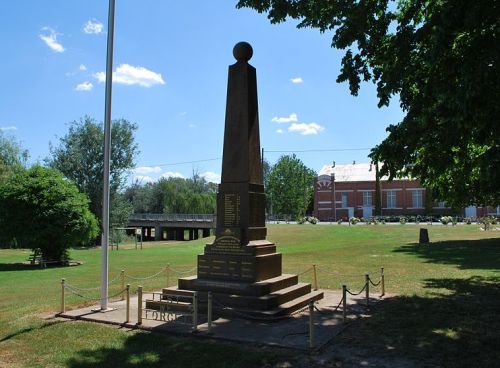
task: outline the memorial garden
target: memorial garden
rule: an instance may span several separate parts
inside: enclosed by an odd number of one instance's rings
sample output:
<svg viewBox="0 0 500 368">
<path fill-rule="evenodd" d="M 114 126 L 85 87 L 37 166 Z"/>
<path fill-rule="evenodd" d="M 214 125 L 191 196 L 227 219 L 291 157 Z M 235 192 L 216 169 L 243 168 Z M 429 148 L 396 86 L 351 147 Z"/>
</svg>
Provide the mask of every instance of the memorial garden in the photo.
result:
<svg viewBox="0 0 500 368">
<path fill-rule="evenodd" d="M 372 317 L 349 322 L 349 327 L 329 344 L 324 355 L 333 349 L 336 353 L 328 357 L 332 363 L 354 359 L 392 363 L 400 361 L 413 364 L 433 363 L 448 366 L 493 366 L 500 337 L 496 309 L 500 300 L 498 270 L 500 266 L 499 231 L 481 231 L 479 225 L 441 226 L 421 226 L 429 228 L 430 245 L 418 245 L 418 226 L 408 225 L 341 225 L 268 225 L 269 237 L 275 241 L 283 255 L 283 272 L 300 274 L 316 264 L 318 268 L 318 282 L 321 289 L 339 289 L 344 282 L 356 289 L 362 286 L 364 272 L 378 272 L 379 267 L 385 267 L 387 293 L 392 296 L 373 306 Z M 50 318 L 60 309 L 60 278 L 83 289 L 99 286 L 100 248 L 83 248 L 70 250 L 71 258 L 82 262 L 80 266 L 39 268 L 20 264 L 27 260 L 30 250 L 0 250 L 0 283 L 2 290 L 0 320 L 0 360 L 8 366 L 67 366 L 71 367 L 96 366 L 171 366 L 258 367 L 288 361 L 293 364 L 314 358 L 300 352 L 227 343 L 133 331 L 98 324 Z M 171 285 L 196 266 L 196 255 L 201 253 L 207 238 L 188 242 L 146 242 L 142 250 L 137 250 L 132 242 L 110 253 L 110 282 L 124 269 L 128 275 L 139 279 L 163 270 L 168 262 L 171 267 Z M 165 286 L 165 274 L 146 280 L 127 279 L 133 289 L 140 284 L 147 290 L 158 290 Z M 67 295 L 67 308 L 72 309 L 94 303 L 76 295 Z M 110 296 L 120 290 L 120 284 L 116 282 L 110 286 Z M 312 282 L 312 272 L 300 276 L 301 281 Z M 98 299 L 98 293 L 91 290 L 81 294 Z"/>
</svg>

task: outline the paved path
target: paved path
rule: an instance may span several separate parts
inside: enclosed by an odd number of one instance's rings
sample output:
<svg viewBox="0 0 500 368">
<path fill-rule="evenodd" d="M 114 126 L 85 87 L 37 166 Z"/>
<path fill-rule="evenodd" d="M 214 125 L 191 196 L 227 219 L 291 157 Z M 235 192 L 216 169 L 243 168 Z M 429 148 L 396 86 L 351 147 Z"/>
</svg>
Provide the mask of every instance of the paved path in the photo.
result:
<svg viewBox="0 0 500 368">
<path fill-rule="evenodd" d="M 137 326 L 137 296 L 132 296 L 131 300 L 130 321 L 125 324 L 126 308 L 125 301 L 109 302 L 108 306 L 115 309 L 108 312 L 94 311 L 100 307 L 98 305 L 69 311 L 58 316 L 68 318 L 110 324 L 153 331 L 160 331 L 173 334 L 188 335 L 238 342 L 245 342 L 260 345 L 270 345 L 305 350 L 309 350 L 309 314 L 308 310 L 281 321 L 275 322 L 266 322 L 254 321 L 237 318 L 219 318 L 213 321 L 211 334 L 209 334 L 205 316 L 200 316 L 200 319 L 197 332 L 192 332 L 192 325 L 180 323 L 179 321 L 166 321 L 153 319 L 159 316 L 149 312 L 147 318 L 143 317 L 142 324 Z M 343 330 L 342 312 L 341 308 L 336 312 L 331 311 L 339 304 L 342 295 L 341 291 L 324 290 L 325 298 L 315 306 L 320 310 L 314 312 L 314 324 L 315 348 L 320 348 Z M 365 299 L 360 296 L 348 298 L 348 318 L 357 318 L 365 312 Z M 372 305 L 381 299 L 375 296 L 369 300 Z M 149 297 L 145 292 L 145 298 Z"/>
</svg>

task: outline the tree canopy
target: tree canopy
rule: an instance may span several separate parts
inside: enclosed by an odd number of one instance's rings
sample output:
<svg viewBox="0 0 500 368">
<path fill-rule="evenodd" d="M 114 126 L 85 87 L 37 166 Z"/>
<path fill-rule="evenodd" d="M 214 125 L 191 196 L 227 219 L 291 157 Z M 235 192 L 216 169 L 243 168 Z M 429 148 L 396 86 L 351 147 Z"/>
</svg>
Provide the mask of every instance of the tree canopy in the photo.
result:
<svg viewBox="0 0 500 368">
<path fill-rule="evenodd" d="M 299 21 L 298 26 L 317 28 L 321 32 L 332 32 L 332 47 L 345 50 L 337 82 L 348 82 L 351 94 L 357 95 L 363 81 L 376 83 L 380 107 L 389 104 L 392 98 L 398 98 L 405 115 L 401 122 L 389 125 L 387 138 L 373 149 L 370 155 L 373 160 L 382 163 L 380 174 L 394 177 L 405 175 L 419 178 L 424 186 L 433 189 L 436 196 L 452 205 L 483 204 L 500 204 L 500 123 L 500 19 L 500 3 L 495 0 L 470 1 L 466 0 L 373 0 L 352 1 L 338 0 L 240 0 L 237 6 L 254 8 L 259 12 L 267 12 L 271 23 L 283 22 L 289 17 Z"/>
<path fill-rule="evenodd" d="M 22 148 L 19 142 L 13 137 L 7 135 L 0 131 L 0 180 L 17 169 L 24 167 L 29 156 L 28 151 Z"/>
<path fill-rule="evenodd" d="M 184 213 L 211 214 L 215 213 L 217 184 L 208 182 L 197 174 L 194 174 L 192 178 L 163 178 L 153 183 L 147 183 L 143 185 L 136 183 L 126 189 L 125 196 L 133 206 L 135 213 Z"/>
<path fill-rule="evenodd" d="M 69 179 L 73 181 L 81 191 L 87 194 L 90 200 L 90 209 L 99 220 L 102 216 L 103 168 L 103 151 L 104 133 L 102 124 L 88 116 L 70 124 L 68 133 L 60 139 L 58 147 L 50 147 L 52 157 L 47 160 L 50 166 L 59 170 Z M 111 140 L 110 186 L 111 203 L 110 208 L 111 217 L 121 217 L 113 214 L 114 210 L 120 206 L 120 212 L 124 208 L 114 200 L 118 198 L 118 190 L 122 188 L 126 177 L 126 171 L 134 167 L 134 160 L 138 153 L 138 147 L 134 140 L 134 133 L 137 129 L 136 125 L 124 119 L 112 121 Z"/>
<path fill-rule="evenodd" d="M 306 167 L 298 157 L 294 154 L 280 157 L 276 164 L 272 166 L 271 170 L 268 177 L 266 191 L 267 200 L 272 208 L 272 213 L 282 215 L 291 215 L 295 218 L 305 215 L 306 211 L 312 202 L 313 192 L 313 183 L 316 173 L 311 169 Z"/>
<path fill-rule="evenodd" d="M 26 246 L 33 249 L 40 248 L 43 256 L 50 259 L 59 260 L 68 258 L 67 249 L 71 246 L 85 244 L 92 240 L 98 234 L 97 220 L 89 210 L 87 197 L 71 182 L 67 180 L 57 170 L 36 166 L 26 170 L 19 170 L 0 183 L 0 236 L 4 242 L 16 241 L 19 245 Z"/>
</svg>

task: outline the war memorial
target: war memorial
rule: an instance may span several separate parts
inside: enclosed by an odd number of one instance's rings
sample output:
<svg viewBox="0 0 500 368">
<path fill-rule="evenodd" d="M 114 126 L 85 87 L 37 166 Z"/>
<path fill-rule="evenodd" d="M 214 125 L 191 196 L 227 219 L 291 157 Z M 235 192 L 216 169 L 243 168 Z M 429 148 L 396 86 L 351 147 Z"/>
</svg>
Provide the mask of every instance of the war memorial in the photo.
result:
<svg viewBox="0 0 500 368">
<path fill-rule="evenodd" d="M 233 310 L 256 317 L 283 316 L 301 308 L 309 303 L 323 298 L 322 291 L 311 291 L 311 285 L 306 283 L 298 283 L 298 275 L 282 274 L 282 255 L 276 251 L 276 245 L 266 239 L 267 232 L 265 222 L 265 198 L 260 146 L 256 69 L 248 63 L 253 53 L 251 45 L 245 42 L 239 42 L 232 51 L 237 62 L 229 67 L 221 183 L 218 188 L 216 235 L 214 242 L 206 245 L 203 254 L 198 255 L 197 266 L 197 275 L 179 279 L 178 286 L 164 289 L 164 293 L 173 294 L 187 290 L 200 292 L 200 301 L 206 300 L 206 295 L 210 290 L 219 302 Z"/>
</svg>

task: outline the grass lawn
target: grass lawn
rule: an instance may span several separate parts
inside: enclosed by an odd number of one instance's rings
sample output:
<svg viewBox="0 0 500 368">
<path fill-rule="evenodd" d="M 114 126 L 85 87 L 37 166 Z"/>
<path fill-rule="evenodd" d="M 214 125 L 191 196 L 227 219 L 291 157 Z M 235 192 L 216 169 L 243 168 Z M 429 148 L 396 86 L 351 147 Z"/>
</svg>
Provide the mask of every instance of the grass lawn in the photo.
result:
<svg viewBox="0 0 500 368">
<path fill-rule="evenodd" d="M 283 225 L 268 225 L 268 238 L 276 243 L 283 254 L 283 272 L 300 273 L 317 263 L 320 287 L 338 289 L 343 283 L 354 289 L 362 286 L 365 271 L 377 276 L 381 265 L 386 269 L 386 292 L 398 295 L 376 305 L 371 318 L 352 322 L 343 334 L 333 342 L 340 348 L 355 348 L 367 354 L 389 359 L 402 357 L 423 365 L 483 367 L 496 365 L 500 343 L 500 231 L 483 232 L 476 226 L 427 226 L 432 244 L 424 246 L 417 245 L 419 226 L 407 225 L 350 226 L 306 225 Z M 27 269 L 15 264 L 25 261 L 30 254 L 29 250 L 0 250 L 0 366 L 55 367 L 119 366 L 220 367 L 259 367 L 287 360 L 294 363 L 296 358 L 291 352 L 269 349 L 247 348 L 241 345 L 228 345 L 198 340 L 124 330 L 101 325 L 77 322 L 46 321 L 37 316 L 41 313 L 58 310 L 60 301 L 60 279 L 64 277 L 68 283 L 82 287 L 93 287 L 99 284 L 100 249 L 76 249 L 71 251 L 72 258 L 83 262 L 82 266 L 40 269 Z M 110 281 L 123 269 L 129 275 L 141 277 L 153 274 L 170 264 L 173 271 L 186 271 L 196 266 L 196 255 L 202 253 L 207 238 L 189 242 L 146 243 L 143 250 L 135 250 L 131 244 L 110 253 Z M 166 284 L 164 276 L 141 282 L 146 290 L 159 289 Z M 76 308 L 85 302 L 73 295 L 66 300 L 70 308 Z M 311 282 L 312 274 L 308 271 L 300 279 Z M 110 294 L 120 289 L 119 282 L 110 287 Z M 170 284 L 175 281 L 173 272 Z"/>
</svg>

